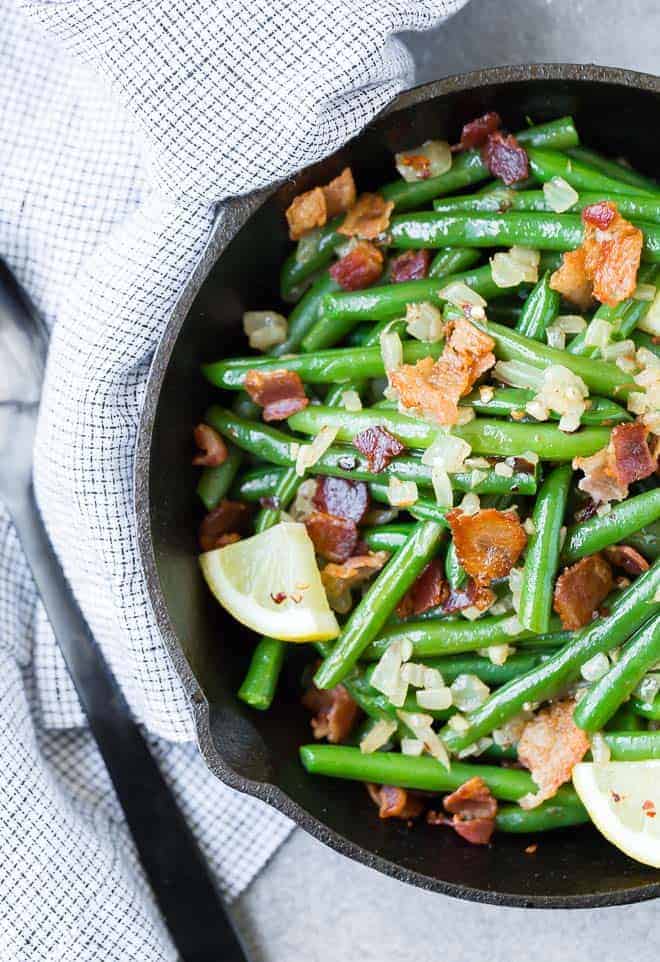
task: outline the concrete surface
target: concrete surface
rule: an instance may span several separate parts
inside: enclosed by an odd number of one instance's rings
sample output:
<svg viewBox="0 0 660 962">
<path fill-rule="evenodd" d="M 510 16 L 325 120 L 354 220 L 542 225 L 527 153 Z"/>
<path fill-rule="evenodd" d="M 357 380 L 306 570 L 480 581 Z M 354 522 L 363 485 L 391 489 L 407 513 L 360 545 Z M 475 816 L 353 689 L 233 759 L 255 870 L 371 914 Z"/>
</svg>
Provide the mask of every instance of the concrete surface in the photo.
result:
<svg viewBox="0 0 660 962">
<path fill-rule="evenodd" d="M 404 962 L 527 962 L 537 956 L 542 962 L 620 962 L 625 958 L 640 962 L 655 961 L 660 940 L 653 930 L 658 910 L 657 903 L 589 911 L 535 912 L 475 905 L 419 891 L 352 863 L 297 830 L 239 901 L 235 911 L 258 962 L 382 962 L 391 958 Z M 535 61 L 586 61 L 658 73 L 660 40 L 660 0 L 473 0 L 445 26 L 429 34 L 405 35 L 417 61 L 419 82 L 478 67 Z"/>
</svg>

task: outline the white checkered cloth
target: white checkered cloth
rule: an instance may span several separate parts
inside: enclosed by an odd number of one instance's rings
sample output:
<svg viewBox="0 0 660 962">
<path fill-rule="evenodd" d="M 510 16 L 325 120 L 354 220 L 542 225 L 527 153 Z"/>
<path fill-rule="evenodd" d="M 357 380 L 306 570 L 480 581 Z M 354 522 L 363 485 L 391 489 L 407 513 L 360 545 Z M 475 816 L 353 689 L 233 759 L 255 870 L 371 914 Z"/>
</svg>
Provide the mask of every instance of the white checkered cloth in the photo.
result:
<svg viewBox="0 0 660 962">
<path fill-rule="evenodd" d="M 207 238 L 218 201 L 266 185 L 331 152 L 359 129 L 411 79 L 411 58 L 393 33 L 434 26 L 465 0 L 72 0 L 48 3 L 0 1 L 0 250 L 54 330 L 35 454 L 36 489 L 47 526 L 80 603 L 137 716 L 149 728 L 155 750 L 228 898 L 242 890 L 291 828 L 286 820 L 267 806 L 233 793 L 213 779 L 196 755 L 186 700 L 156 630 L 139 565 L 131 506 L 132 462 L 138 415 L 149 361 L 166 319 Z M 2 852 L 0 954 L 3 962 L 173 960 L 176 955 L 153 906 L 104 769 L 88 733 L 71 683 L 35 593 L 9 520 L 0 507 L 0 846 Z"/>
</svg>

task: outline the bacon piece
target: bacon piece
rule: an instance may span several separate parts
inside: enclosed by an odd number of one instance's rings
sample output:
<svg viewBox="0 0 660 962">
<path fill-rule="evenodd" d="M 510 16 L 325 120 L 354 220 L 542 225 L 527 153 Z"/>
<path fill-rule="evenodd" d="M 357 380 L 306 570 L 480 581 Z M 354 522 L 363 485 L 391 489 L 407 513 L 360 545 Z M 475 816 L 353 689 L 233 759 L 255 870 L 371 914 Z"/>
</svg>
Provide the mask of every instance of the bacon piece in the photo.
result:
<svg viewBox="0 0 660 962">
<path fill-rule="evenodd" d="M 555 584 L 553 607 L 560 616 L 564 630 L 575 630 L 587 624 L 592 620 L 600 605 L 613 588 L 613 580 L 611 566 L 600 554 L 594 554 L 582 559 L 572 566 L 563 570 Z"/>
<path fill-rule="evenodd" d="M 495 828 L 495 820 L 497 812 L 497 802 L 484 782 L 479 776 L 474 776 L 443 800 L 443 806 L 452 816 L 451 821 L 439 813 L 429 812 L 427 816 L 427 823 L 432 825 L 443 824 L 450 824 L 459 835 L 472 844 L 488 844 Z"/>
<path fill-rule="evenodd" d="M 585 234 L 583 245 L 585 252 L 585 273 L 593 282 L 595 296 L 600 302 L 614 307 L 623 300 L 632 296 L 635 290 L 643 243 L 643 233 L 620 215 L 615 204 L 607 201 L 586 209 L 582 215 L 585 226 Z M 607 219 L 603 209 L 608 208 L 611 216 L 606 229 L 594 225 L 593 221 L 584 216 L 595 207 L 599 209 L 598 217 L 602 224 Z"/>
<path fill-rule="evenodd" d="M 593 300 L 593 284 L 586 274 L 585 263 L 585 250 L 581 247 L 573 251 L 564 252 L 562 256 L 562 264 L 550 277 L 550 287 L 559 293 L 582 310 L 588 310 Z"/>
<path fill-rule="evenodd" d="M 570 779 L 574 765 L 581 761 L 589 747 L 587 734 L 577 727 L 573 720 L 574 698 L 556 702 L 538 712 L 534 718 L 525 724 L 518 746 L 518 760 L 530 771 L 539 790 L 536 794 L 524 796 L 520 801 L 520 806 L 527 809 L 536 807 L 545 800 L 554 796 L 559 786 Z"/>
<path fill-rule="evenodd" d="M 353 520 L 339 517 L 323 512 L 314 512 L 305 522 L 308 533 L 314 545 L 316 554 L 329 561 L 341 563 L 350 558 L 356 547 L 358 534 L 356 525 Z"/>
<path fill-rule="evenodd" d="M 320 690 L 314 685 L 307 690 L 302 698 L 303 706 L 316 714 L 310 722 L 315 740 L 325 738 L 332 743 L 339 743 L 345 740 L 352 730 L 359 713 L 359 707 L 353 700 L 344 686 L 340 684 L 328 690 Z"/>
<path fill-rule="evenodd" d="M 448 594 L 448 587 L 444 577 L 444 568 L 441 560 L 435 557 L 424 569 L 409 589 L 396 607 L 397 616 L 404 618 L 423 613 L 441 604 L 446 598 Z"/>
<path fill-rule="evenodd" d="M 624 499 L 628 493 L 628 488 L 619 484 L 615 475 L 612 462 L 607 446 L 589 457 L 578 457 L 573 460 L 573 468 L 582 470 L 585 476 L 578 483 L 578 489 L 588 494 L 596 503 L 600 503 Z"/>
<path fill-rule="evenodd" d="M 390 373 L 391 383 L 404 407 L 411 409 L 423 417 L 431 418 L 441 424 L 449 426 L 458 422 L 458 400 L 470 391 L 477 379 L 495 363 L 494 342 L 490 336 L 481 331 L 465 318 L 461 318 L 447 326 L 447 333 L 443 355 L 435 362 L 430 358 L 424 358 L 413 365 L 404 364 Z"/>
<path fill-rule="evenodd" d="M 225 537 L 231 533 L 236 533 L 245 529 L 249 520 L 250 514 L 248 506 L 242 502 L 232 501 L 228 499 L 222 499 L 217 507 L 207 514 L 201 523 L 198 535 L 200 546 L 203 552 L 210 551 L 229 543 Z"/>
<path fill-rule="evenodd" d="M 330 606 L 339 613 L 345 613 L 350 609 L 352 604 L 351 589 L 367 581 L 383 567 L 390 555 L 386 552 L 370 552 L 363 555 L 356 555 L 350 558 L 343 564 L 328 563 L 321 571 L 321 578 Z"/>
<path fill-rule="evenodd" d="M 604 230 L 608 228 L 616 216 L 616 208 L 614 204 L 606 201 L 602 201 L 586 206 L 582 212 L 582 219 L 584 223 Z"/>
<path fill-rule="evenodd" d="M 218 537 L 215 544 L 215 547 L 218 548 L 233 544 L 241 540 L 241 535 L 237 532 L 229 532 Z"/>
<path fill-rule="evenodd" d="M 449 590 L 448 596 L 442 604 L 442 609 L 445 614 L 452 614 L 473 607 L 481 611 L 487 610 L 496 600 L 496 595 L 491 589 L 478 584 L 470 577 L 463 586 Z"/>
<path fill-rule="evenodd" d="M 350 167 L 346 167 L 339 175 L 322 188 L 326 204 L 327 218 L 332 218 L 347 211 L 356 203 L 356 189 L 352 172 Z"/>
<path fill-rule="evenodd" d="M 635 577 L 648 570 L 650 566 L 648 561 L 635 549 L 631 545 L 613 545 L 605 548 L 604 553 L 608 561 L 615 567 L 623 569 L 630 577 Z"/>
<path fill-rule="evenodd" d="M 244 384 L 245 389 L 253 401 L 263 407 L 262 417 L 264 421 L 282 420 L 305 408 L 310 403 L 305 394 L 303 383 L 297 372 L 281 369 L 267 372 L 263 372 L 258 369 L 252 369 L 247 372 Z"/>
<path fill-rule="evenodd" d="M 207 424 L 201 423 L 195 427 L 193 434 L 195 443 L 199 450 L 192 462 L 194 466 L 201 466 L 216 467 L 222 465 L 228 457 L 228 450 L 224 440 L 217 430 Z"/>
<path fill-rule="evenodd" d="M 501 127 L 501 120 L 500 116 L 497 112 L 491 111 L 471 121 L 463 126 L 460 141 L 460 148 L 464 150 L 468 149 L 472 149 L 483 146 L 486 142 L 490 134 L 492 134 Z"/>
<path fill-rule="evenodd" d="M 386 200 L 378 193 L 362 193 L 349 211 L 341 226 L 337 229 L 338 233 L 348 236 L 357 236 L 366 240 L 373 240 L 388 229 L 391 212 L 394 208 L 394 203 Z"/>
<path fill-rule="evenodd" d="M 368 241 L 360 241 L 351 251 L 330 267 L 329 272 L 332 278 L 345 290 L 353 291 L 363 289 L 374 283 L 380 276 L 382 272 L 384 259 L 381 251 Z"/>
<path fill-rule="evenodd" d="M 507 186 L 525 179 L 529 176 L 529 165 L 528 156 L 525 150 L 513 135 L 505 135 L 498 130 L 489 134 L 483 149 L 483 158 L 489 170 L 495 177 L 499 177 Z"/>
<path fill-rule="evenodd" d="M 390 279 L 392 283 L 396 283 L 403 282 L 415 279 L 422 279 L 427 276 L 430 260 L 430 252 L 427 248 L 418 250 L 409 250 L 404 252 L 391 260 L 389 269 Z"/>
<path fill-rule="evenodd" d="M 313 502 L 318 511 L 333 515 L 337 517 L 352 520 L 356 525 L 360 523 L 369 509 L 370 503 L 369 489 L 366 483 L 361 481 L 354 481 L 342 478 L 324 476 L 318 480 Z"/>
<path fill-rule="evenodd" d="M 633 422 L 618 425 L 612 429 L 610 442 L 614 461 L 613 467 L 618 482 L 623 486 L 648 477 L 655 472 L 657 465 L 657 459 L 652 456 L 647 440 L 649 432 L 642 422 Z"/>
<path fill-rule="evenodd" d="M 507 576 L 516 563 L 527 543 L 527 537 L 524 529 L 517 517 L 510 512 L 505 512 L 494 509 L 484 509 L 473 515 L 468 515 L 457 509 L 448 512 L 446 517 L 451 528 L 457 556 L 466 573 L 473 578 L 478 585 L 487 585 L 494 579 Z"/>
<path fill-rule="evenodd" d="M 424 807 L 423 800 L 405 789 L 387 785 L 378 786 L 371 783 L 366 783 L 366 787 L 371 799 L 379 808 L 379 819 L 395 818 L 406 820 L 415 818 L 422 814 Z"/>
<path fill-rule="evenodd" d="M 354 205 L 356 197 L 355 186 L 351 170 L 347 167 L 326 186 L 313 188 L 297 196 L 286 210 L 286 217 L 289 227 L 290 240 L 297 240 L 315 228 L 324 226 L 328 219 L 348 210 Z"/>
<path fill-rule="evenodd" d="M 596 515 L 598 506 L 596 502 L 592 498 L 588 498 L 582 506 L 574 512 L 573 519 L 575 524 L 585 522 Z"/>
<path fill-rule="evenodd" d="M 388 465 L 392 459 L 400 455 L 405 449 L 404 445 L 386 429 L 380 426 L 374 426 L 363 430 L 357 434 L 353 440 L 353 445 L 367 458 L 369 470 L 375 473 L 383 471 Z"/>
</svg>

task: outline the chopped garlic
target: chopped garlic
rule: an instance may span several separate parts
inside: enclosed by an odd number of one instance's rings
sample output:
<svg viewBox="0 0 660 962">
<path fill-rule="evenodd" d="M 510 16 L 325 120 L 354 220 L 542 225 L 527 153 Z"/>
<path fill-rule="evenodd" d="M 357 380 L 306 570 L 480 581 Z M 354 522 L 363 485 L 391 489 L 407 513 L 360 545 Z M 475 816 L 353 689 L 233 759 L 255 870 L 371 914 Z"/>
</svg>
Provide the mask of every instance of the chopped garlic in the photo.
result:
<svg viewBox="0 0 660 962">
<path fill-rule="evenodd" d="M 342 392 L 341 398 L 342 405 L 347 412 L 359 412 L 362 408 L 362 403 L 359 394 L 354 390 L 349 390 Z"/>
<path fill-rule="evenodd" d="M 380 336 L 380 348 L 384 366 L 386 373 L 399 368 L 403 363 L 403 348 L 401 339 L 397 333 L 385 331 Z"/>
<path fill-rule="evenodd" d="M 416 757 L 421 755 L 424 749 L 424 744 L 422 740 L 410 738 L 402 738 L 400 743 L 402 754 Z"/>
<path fill-rule="evenodd" d="M 557 213 L 562 213 L 568 210 L 576 204 L 579 199 L 579 195 L 575 189 L 563 178 L 559 176 L 555 176 L 543 184 L 543 191 L 546 203 L 549 209 Z"/>
<path fill-rule="evenodd" d="M 307 469 L 315 465 L 325 452 L 333 443 L 339 431 L 339 427 L 332 427 L 325 425 L 321 429 L 310 445 L 301 445 L 297 453 L 295 468 L 296 474 L 302 477 Z"/>
<path fill-rule="evenodd" d="M 248 311 L 243 314 L 243 329 L 249 339 L 249 343 L 252 348 L 262 351 L 266 351 L 276 345 L 283 343 L 286 339 L 288 331 L 288 323 L 286 317 L 276 312 L 268 310 L 264 311 Z"/>
<path fill-rule="evenodd" d="M 415 503 L 418 499 L 418 491 L 417 484 L 413 481 L 402 481 L 394 476 L 390 476 L 387 493 L 389 503 L 393 506 L 399 508 L 409 507 Z"/>
<path fill-rule="evenodd" d="M 436 710 L 441 711 L 449 708 L 452 704 L 452 692 L 448 687 L 433 689 L 424 689 L 418 690 L 416 696 L 419 707 L 431 711 Z"/>
<path fill-rule="evenodd" d="M 496 253 L 490 260 L 492 278 L 497 287 L 506 288 L 516 286 L 523 282 L 536 283 L 538 279 L 538 269 L 540 261 L 540 251 L 514 246 L 507 252 Z"/>
<path fill-rule="evenodd" d="M 481 505 L 479 496 L 473 493 L 469 492 L 464 495 L 464 496 L 459 505 L 459 507 L 463 514 L 470 516 L 476 515 L 481 509 Z"/>
<path fill-rule="evenodd" d="M 429 302 L 421 302 L 417 303 L 409 303 L 406 307 L 406 330 L 413 337 L 421 341 L 436 342 L 442 339 L 444 324 L 442 314 L 438 308 Z"/>
<path fill-rule="evenodd" d="M 395 720 L 381 719 L 374 724 L 360 742 L 360 752 L 364 754 L 369 754 L 376 751 L 385 745 L 396 731 L 398 726 Z"/>
</svg>

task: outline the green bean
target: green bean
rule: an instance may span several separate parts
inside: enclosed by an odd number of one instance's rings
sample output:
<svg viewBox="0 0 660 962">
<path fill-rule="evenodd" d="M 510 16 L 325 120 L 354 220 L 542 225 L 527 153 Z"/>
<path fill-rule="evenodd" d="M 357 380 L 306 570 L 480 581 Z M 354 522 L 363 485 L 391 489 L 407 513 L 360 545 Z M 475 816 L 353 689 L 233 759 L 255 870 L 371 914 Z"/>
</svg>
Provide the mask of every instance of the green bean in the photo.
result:
<svg viewBox="0 0 660 962">
<path fill-rule="evenodd" d="M 303 354 L 278 358 L 265 357 L 232 359 L 224 360 L 201 366 L 205 377 L 216 386 L 230 390 L 237 390 L 243 387 L 248 371 L 257 370 L 266 373 L 276 370 L 289 370 L 297 372 L 306 383 L 330 384 L 343 381 L 380 377 L 384 376 L 384 364 L 379 346 L 347 349 L 341 348 L 319 352 L 312 356 Z M 403 344 L 403 358 L 406 363 L 413 363 L 426 356 L 438 357 L 442 351 L 442 345 L 410 340 Z"/>
<path fill-rule="evenodd" d="M 455 157 L 450 171 L 436 177 L 409 183 L 400 180 L 387 185 L 379 191 L 386 199 L 394 202 L 397 210 L 406 210 L 422 206 L 436 197 L 454 192 L 490 177 L 490 172 L 482 159 L 480 150 L 468 150 Z M 566 117 L 544 124 L 525 129 L 516 135 L 520 143 L 560 149 L 576 145 L 579 140 L 571 117 Z"/>
<path fill-rule="evenodd" d="M 477 326 L 481 326 L 496 341 L 496 355 L 503 360 L 515 360 L 524 362 L 542 369 L 554 364 L 562 365 L 581 377 L 592 393 L 612 397 L 625 398 L 631 389 L 630 376 L 621 371 L 613 364 L 599 360 L 572 354 L 540 343 L 494 322 L 485 325 L 478 321 Z"/>
<path fill-rule="evenodd" d="M 447 247 L 440 250 L 433 259 L 429 268 L 428 277 L 437 279 L 469 269 L 480 259 L 480 253 L 472 248 L 463 248 Z"/>
<path fill-rule="evenodd" d="M 567 461 L 577 456 L 588 456 L 605 446 L 610 438 L 607 428 L 589 427 L 570 434 L 560 431 L 556 425 L 544 423 L 532 424 L 508 423 L 501 420 L 476 418 L 464 425 L 453 427 L 452 433 L 470 443 L 473 453 L 509 457 L 523 456 L 533 450 L 542 460 Z M 319 405 L 310 406 L 289 418 L 288 423 L 293 430 L 307 434 L 316 435 L 322 426 L 338 427 L 338 440 L 350 441 L 367 427 L 382 426 L 409 447 L 428 448 L 437 436 L 437 428 L 416 418 L 390 411 L 338 412 Z"/>
<path fill-rule="evenodd" d="M 635 761 L 656 758 L 660 758 L 660 731 L 620 731 L 608 731 L 602 734 L 610 750 L 612 760 L 621 761 Z"/>
<path fill-rule="evenodd" d="M 645 724 L 641 717 L 636 714 L 629 702 L 622 704 L 605 726 L 607 731 L 616 732 L 637 732 L 645 730 Z"/>
<path fill-rule="evenodd" d="M 652 721 L 660 721 L 660 696 L 656 696 L 653 702 L 646 702 L 634 695 L 630 700 L 630 704 L 634 712 L 643 717 Z"/>
<path fill-rule="evenodd" d="M 636 329 L 631 332 L 630 337 L 634 341 L 636 349 L 645 348 L 658 357 L 660 357 L 660 340 L 656 337 L 654 337 L 643 331 Z"/>
<path fill-rule="evenodd" d="M 563 647 L 568 642 L 573 640 L 575 636 L 575 632 L 562 630 L 560 621 L 556 616 L 552 616 L 549 632 L 536 635 L 525 633 L 516 637 L 515 644 L 517 648 L 532 650 L 540 648 L 544 649 L 550 647 L 556 649 Z"/>
<path fill-rule="evenodd" d="M 328 272 L 324 271 L 289 314 L 287 338 L 282 344 L 276 346 L 271 353 L 275 356 L 287 355 L 298 350 L 306 334 L 316 323 L 324 296 L 339 289 L 339 285 L 335 282 Z"/>
<path fill-rule="evenodd" d="M 552 589 L 558 566 L 561 540 L 561 531 L 572 474 L 571 465 L 563 465 L 553 470 L 545 480 L 537 496 L 532 516 L 534 532 L 530 537 L 526 552 L 522 578 L 518 618 L 522 626 L 537 633 L 548 632 L 552 605 Z"/>
<path fill-rule="evenodd" d="M 301 762 L 308 773 L 395 786 L 437 793 L 452 792 L 477 774 L 482 779 L 496 798 L 508 801 L 517 801 L 526 794 L 535 792 L 538 788 L 527 771 L 453 761 L 449 770 L 430 756 L 407 756 L 399 753 L 381 752 L 362 754 L 359 749 L 345 745 L 303 745 L 300 749 Z M 555 797 L 558 802 L 573 797 L 573 789 L 561 787 Z"/>
<path fill-rule="evenodd" d="M 273 497 L 275 488 L 284 471 L 279 467 L 257 467 L 243 474 L 233 492 L 237 499 L 250 503 L 258 502 L 261 498 Z"/>
<path fill-rule="evenodd" d="M 276 504 L 272 506 L 263 506 L 256 517 L 254 525 L 255 533 L 261 533 L 279 522 L 281 510 L 286 509 L 295 496 L 301 481 L 294 468 L 290 467 L 283 472 L 277 483 L 273 496 Z"/>
<path fill-rule="evenodd" d="M 413 646 L 412 660 L 424 660 L 439 656 L 452 655 L 503 644 L 512 643 L 514 637 L 511 633 L 511 617 L 507 615 L 493 616 L 486 615 L 474 621 L 442 619 L 408 621 L 385 628 L 366 649 L 361 657 L 366 660 L 378 660 L 393 641 L 409 639 Z M 517 636 L 514 644 L 518 644 Z"/>
<path fill-rule="evenodd" d="M 543 148 L 531 147 L 527 151 L 532 172 L 541 182 L 546 182 L 555 177 L 561 177 L 578 191 L 596 192 L 607 198 L 610 194 L 639 195 L 653 197 L 658 192 L 634 185 L 626 184 L 607 175 L 575 158 L 567 156 L 563 152 Z"/>
<path fill-rule="evenodd" d="M 562 564 L 571 564 L 583 557 L 597 552 L 610 545 L 623 541 L 628 541 L 634 533 L 660 519 L 660 488 L 655 488 L 615 504 L 607 514 L 594 517 L 568 528 L 562 552 Z"/>
<path fill-rule="evenodd" d="M 534 398 L 535 391 L 523 388 L 504 387 L 493 389 L 492 395 L 484 395 L 484 399 L 478 389 L 463 399 L 460 403 L 472 407 L 477 413 L 498 417 L 508 417 L 517 412 L 524 412 L 526 404 Z M 633 420 L 625 409 L 608 398 L 589 397 L 589 407 L 582 413 L 581 424 L 606 426 Z M 550 411 L 551 420 L 559 420 L 560 416 L 557 412 Z M 527 420 L 536 421 L 528 415 Z"/>
<path fill-rule="evenodd" d="M 235 396 L 232 401 L 231 410 L 240 417 L 250 420 L 258 420 L 261 415 L 261 407 L 255 403 L 246 392 L 241 390 Z"/>
<path fill-rule="evenodd" d="M 599 618 L 575 634 L 574 639 L 541 665 L 496 690 L 481 707 L 466 715 L 469 727 L 464 731 L 458 732 L 446 726 L 441 733 L 449 750 L 456 753 L 502 724 L 522 710 L 526 703 L 552 698 L 578 677 L 582 665 L 596 654 L 608 651 L 620 644 L 636 630 L 640 624 L 660 610 L 660 603 L 653 600 L 660 587 L 660 562 L 640 576 L 621 594 L 609 617 Z"/>
<path fill-rule="evenodd" d="M 451 538 L 445 558 L 445 574 L 449 585 L 451 589 L 457 589 L 461 587 L 467 579 L 467 575 L 460 562 L 457 555 L 454 541 Z"/>
<path fill-rule="evenodd" d="M 574 712 L 574 720 L 579 727 L 587 731 L 599 731 L 634 690 L 647 671 L 660 660 L 660 615 L 650 619 L 631 639 L 622 650 L 617 661 L 604 676 L 594 683 L 580 700 Z"/>
<path fill-rule="evenodd" d="M 332 259 L 336 247 L 343 241 L 348 240 L 345 236 L 337 233 L 337 229 L 341 224 L 344 217 L 340 216 L 335 218 L 322 227 L 315 230 L 306 235 L 303 241 L 299 241 L 295 249 L 284 262 L 280 277 L 280 290 L 282 299 L 288 301 L 292 299 L 292 293 L 313 274 L 329 265 Z"/>
<path fill-rule="evenodd" d="M 491 193 L 444 198 L 434 202 L 434 210 L 438 213 L 453 213 L 462 211 L 483 212 L 530 211 L 535 212 L 550 212 L 543 190 L 517 192 L 505 187 L 500 187 Z M 608 199 L 615 202 L 621 215 L 635 223 L 640 222 L 660 223 L 660 198 L 652 198 L 641 195 L 608 194 Z M 578 199 L 570 209 L 571 213 L 579 212 L 589 205 L 600 202 L 605 198 L 600 192 L 580 192 Z"/>
<path fill-rule="evenodd" d="M 208 512 L 217 507 L 220 501 L 225 497 L 233 482 L 242 461 L 242 454 L 234 445 L 228 445 L 228 456 L 224 463 L 216 467 L 206 467 L 202 472 L 197 488 L 197 493 Z"/>
<path fill-rule="evenodd" d="M 371 551 L 394 551 L 403 546 L 409 538 L 414 524 L 408 523 L 394 523 L 392 524 L 379 526 L 361 530 L 361 537 Z"/>
<path fill-rule="evenodd" d="M 250 665 L 243 682 L 238 691 L 238 697 L 253 708 L 263 711 L 271 706 L 286 652 L 286 643 L 269 637 L 262 637 L 257 644 L 252 655 Z"/>
<path fill-rule="evenodd" d="M 584 824 L 590 821 L 589 815 L 577 796 L 568 797 L 569 788 L 566 786 L 566 796 L 559 801 L 554 798 L 542 803 L 533 809 L 523 809 L 518 805 L 505 805 L 498 808 L 495 819 L 496 829 L 504 832 L 518 834 L 527 834 Z"/>
<path fill-rule="evenodd" d="M 560 304 L 560 296 L 558 292 L 550 288 L 550 272 L 546 271 L 541 277 L 526 300 L 519 320 L 515 328 L 522 334 L 535 340 L 544 341 L 547 328 L 557 317 Z"/>
<path fill-rule="evenodd" d="M 548 658 L 552 651 L 551 649 L 540 649 L 528 652 L 518 652 L 509 656 L 502 665 L 494 663 L 487 657 L 478 654 L 468 653 L 425 659 L 424 664 L 428 667 L 438 669 L 442 675 L 445 684 L 451 684 L 460 674 L 468 674 L 475 675 L 482 681 L 491 687 L 501 685 L 536 666 Z"/>
<path fill-rule="evenodd" d="M 344 680 L 344 684 L 352 697 L 364 712 L 375 719 L 384 718 L 394 720 L 399 724 L 396 707 L 392 705 L 389 699 L 371 686 L 370 679 L 374 666 L 370 667 L 364 675 L 354 675 Z M 415 694 L 413 693 L 406 696 L 402 709 L 404 711 L 414 713 L 420 711 Z M 424 709 L 425 713 L 429 714 L 437 720 L 445 720 L 455 713 L 455 709 L 450 708 L 442 710 L 432 710 Z M 409 733 L 405 725 L 401 725 L 404 737 Z"/>
<path fill-rule="evenodd" d="M 569 156 L 594 168 L 617 181 L 621 181 L 630 185 L 660 194 L 660 186 L 652 179 L 641 174 L 620 162 L 603 156 L 594 151 L 581 146 L 570 147 L 566 152 Z"/>
<path fill-rule="evenodd" d="M 422 496 L 417 499 L 414 504 L 405 509 L 417 520 L 434 521 L 445 527 L 449 526 L 445 519 L 448 508 L 440 505 L 434 500 Z M 369 490 L 373 499 L 389 505 L 390 503 L 388 486 L 380 481 L 369 483 Z"/>
<path fill-rule="evenodd" d="M 660 557 L 660 522 L 656 522 L 647 525 L 639 530 L 626 535 L 626 543 L 640 551 L 647 560 L 654 561 Z"/>
<path fill-rule="evenodd" d="M 393 556 L 371 584 L 359 603 L 353 610 L 331 652 L 321 665 L 315 675 L 315 683 L 320 689 L 330 688 L 344 679 L 353 667 L 364 650 L 378 633 L 395 607 L 435 552 L 444 529 L 442 524 L 430 521 L 417 524 L 407 544 Z"/>
</svg>

